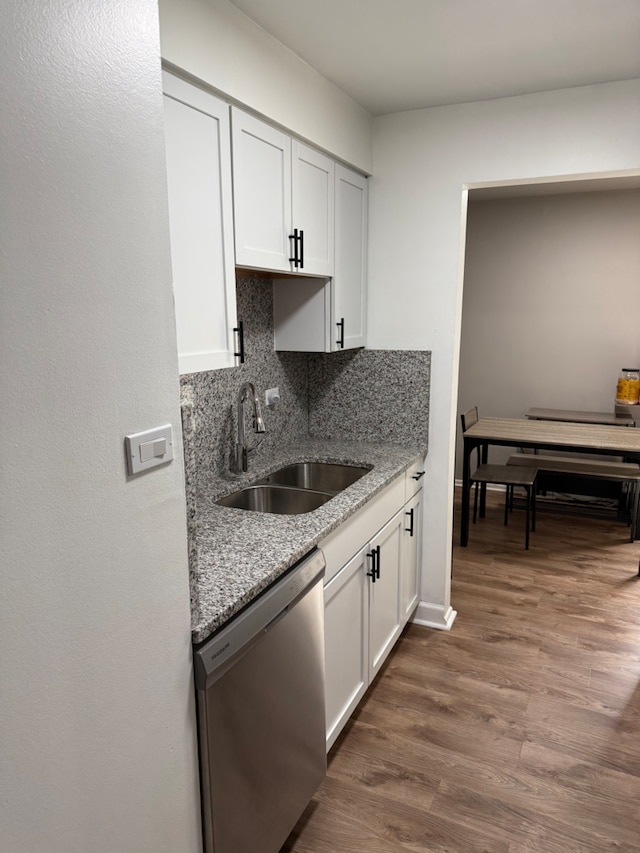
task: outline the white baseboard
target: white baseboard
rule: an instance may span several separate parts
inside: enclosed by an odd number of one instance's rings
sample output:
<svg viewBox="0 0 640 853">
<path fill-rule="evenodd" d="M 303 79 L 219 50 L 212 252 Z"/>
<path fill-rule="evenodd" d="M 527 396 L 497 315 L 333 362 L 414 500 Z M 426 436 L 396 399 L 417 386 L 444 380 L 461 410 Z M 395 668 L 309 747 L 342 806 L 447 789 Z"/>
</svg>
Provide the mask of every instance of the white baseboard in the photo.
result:
<svg viewBox="0 0 640 853">
<path fill-rule="evenodd" d="M 457 611 L 453 610 L 450 605 L 446 608 L 442 605 L 430 604 L 426 602 L 420 601 L 411 621 L 411 623 L 442 630 L 450 630 L 457 615 Z"/>
</svg>

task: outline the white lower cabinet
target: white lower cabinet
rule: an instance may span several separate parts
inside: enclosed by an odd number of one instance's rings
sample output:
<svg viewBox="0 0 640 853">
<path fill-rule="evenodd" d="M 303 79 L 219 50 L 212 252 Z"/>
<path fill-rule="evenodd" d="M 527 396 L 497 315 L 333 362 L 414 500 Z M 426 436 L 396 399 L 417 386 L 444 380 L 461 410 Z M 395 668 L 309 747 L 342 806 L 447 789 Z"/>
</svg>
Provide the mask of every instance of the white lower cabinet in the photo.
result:
<svg viewBox="0 0 640 853">
<path fill-rule="evenodd" d="M 405 481 L 403 475 L 320 545 L 327 561 L 325 592 L 325 658 L 327 750 L 331 747 L 384 662 L 417 605 L 421 539 L 420 517 L 422 493 L 419 489 L 406 503 Z"/>
<path fill-rule="evenodd" d="M 400 593 L 400 604 L 401 614 L 406 622 L 409 618 L 418 604 L 418 592 L 419 570 L 422 547 L 422 514 L 423 510 L 422 495 L 422 490 L 419 490 L 415 496 L 404 507 L 404 542 L 405 548 L 402 567 Z"/>
<path fill-rule="evenodd" d="M 376 675 L 397 639 L 404 624 L 400 612 L 400 579 L 402 559 L 404 516 L 400 510 L 370 542 L 369 570 L 375 572 L 375 576 L 369 576 L 369 682 Z"/>
<path fill-rule="evenodd" d="M 366 548 L 355 555 L 324 589 L 325 613 L 325 669 L 326 693 L 327 749 L 332 745 L 336 737 L 366 691 L 369 681 L 368 620 L 368 579 L 366 575 Z"/>
</svg>

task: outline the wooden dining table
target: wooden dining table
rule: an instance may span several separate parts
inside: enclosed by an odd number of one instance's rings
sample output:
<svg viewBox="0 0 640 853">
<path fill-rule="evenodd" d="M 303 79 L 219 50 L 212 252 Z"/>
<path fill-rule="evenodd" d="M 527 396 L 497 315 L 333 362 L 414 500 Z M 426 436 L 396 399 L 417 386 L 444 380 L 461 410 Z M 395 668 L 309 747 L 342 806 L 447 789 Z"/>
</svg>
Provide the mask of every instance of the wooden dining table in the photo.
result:
<svg viewBox="0 0 640 853">
<path fill-rule="evenodd" d="M 536 407 L 530 407 L 526 413 L 526 418 L 534 420 L 546 420 L 616 426 L 635 427 L 635 421 L 630 412 L 620 413 L 583 411 Z"/>
<path fill-rule="evenodd" d="M 480 419 L 463 434 L 463 483 L 460 545 L 466 547 L 468 541 L 470 493 L 471 454 L 480 446 L 482 462 L 487 463 L 489 445 L 506 446 L 534 449 L 577 452 L 624 457 L 628 461 L 640 463 L 640 429 L 622 429 L 618 426 L 528 419 L 486 417 Z M 485 494 L 482 494 L 480 510 L 483 515 Z"/>
</svg>

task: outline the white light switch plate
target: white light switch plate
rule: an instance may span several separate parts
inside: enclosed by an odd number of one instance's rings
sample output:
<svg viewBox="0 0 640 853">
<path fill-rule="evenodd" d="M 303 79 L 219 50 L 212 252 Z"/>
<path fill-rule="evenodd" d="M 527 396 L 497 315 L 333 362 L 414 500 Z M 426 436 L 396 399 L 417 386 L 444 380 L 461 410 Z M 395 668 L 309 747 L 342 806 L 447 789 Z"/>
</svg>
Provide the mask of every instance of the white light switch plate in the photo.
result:
<svg viewBox="0 0 640 853">
<path fill-rule="evenodd" d="M 164 426 L 125 436 L 125 448 L 128 474 L 131 475 L 143 472 L 157 466 L 170 462 L 173 458 L 173 450 L 172 427 L 170 423 Z"/>
</svg>

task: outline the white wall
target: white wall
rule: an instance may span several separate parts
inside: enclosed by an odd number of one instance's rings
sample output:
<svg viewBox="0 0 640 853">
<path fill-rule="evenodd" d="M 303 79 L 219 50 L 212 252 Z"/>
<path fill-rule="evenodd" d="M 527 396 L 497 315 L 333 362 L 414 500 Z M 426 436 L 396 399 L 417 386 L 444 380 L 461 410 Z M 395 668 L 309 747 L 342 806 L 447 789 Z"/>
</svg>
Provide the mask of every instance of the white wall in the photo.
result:
<svg viewBox="0 0 640 853">
<path fill-rule="evenodd" d="M 336 157 L 368 173 L 372 164 L 371 116 L 360 106 L 226 0 L 160 0 L 161 45 L 163 59 L 188 72 L 229 97 L 267 117 Z"/>
<path fill-rule="evenodd" d="M 175 463 L 130 481 L 124 473 L 123 435 L 172 421 L 179 442 L 178 377 L 169 257 L 157 9 L 153 0 L 106 4 L 98 0 L 10 0 L 0 6 L 0 73 L 3 83 L 3 117 L 0 127 L 2 346 L 2 555 L 0 559 L 0 847 L 4 853 L 194 853 L 201 848 L 190 658 L 190 616 L 182 466 L 179 449 Z"/>
<path fill-rule="evenodd" d="M 371 346 L 432 349 L 430 441 L 425 492 L 425 550 L 419 619 L 442 625 L 450 609 L 450 575 L 458 365 L 462 295 L 461 241 L 465 230 L 463 184 L 515 180 L 534 181 L 545 176 L 563 176 L 640 169 L 640 80 L 396 114 L 374 119 L 374 173 L 370 188 L 369 329 Z"/>
<path fill-rule="evenodd" d="M 459 412 L 477 404 L 481 413 L 509 417 L 522 417 L 530 405 L 594 411 L 613 411 L 617 376 L 621 366 L 640 366 L 640 190 L 614 192 L 593 192 L 473 202 L 471 192 L 468 212 L 459 383 Z M 492 448 L 491 461 L 503 461 L 514 449 Z M 461 477 L 461 438 L 459 434 L 456 476 Z"/>
</svg>

